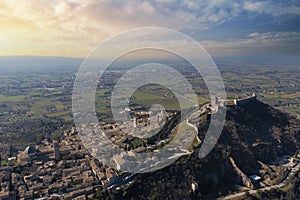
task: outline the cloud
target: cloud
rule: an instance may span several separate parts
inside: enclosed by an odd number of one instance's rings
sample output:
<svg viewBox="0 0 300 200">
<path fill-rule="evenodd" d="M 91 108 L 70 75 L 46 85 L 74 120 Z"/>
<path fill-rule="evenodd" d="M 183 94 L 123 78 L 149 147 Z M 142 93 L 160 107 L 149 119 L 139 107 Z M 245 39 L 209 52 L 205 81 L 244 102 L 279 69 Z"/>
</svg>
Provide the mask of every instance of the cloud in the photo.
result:
<svg viewBox="0 0 300 200">
<path fill-rule="evenodd" d="M 181 4 L 189 9 L 193 10 L 198 9 L 200 8 L 200 4 L 201 5 L 199 1 L 189 0 L 183 0 L 181 3 Z"/>
<path fill-rule="evenodd" d="M 161 26 L 171 28 L 178 30 L 195 29 L 200 30 L 207 29 L 215 25 L 223 23 L 237 17 L 244 11 L 264 13 L 270 13 L 276 15 L 287 13 L 300 14 L 300 6 L 275 4 L 268 1 L 257 2 L 249 1 L 244 2 L 236 0 L 201 0 L 203 1 L 187 0 L 180 1 L 168 0 L 142 1 L 134 0 L 127 1 L 123 0 L 95 0 L 87 1 L 77 0 L 55 1 L 45 0 L 41 1 L 29 0 L 24 1 L 20 0 L 2 1 L 1 3 L 0 16 L 8 18 L 13 17 L 31 23 L 38 28 L 43 29 L 48 28 L 63 32 L 60 36 L 64 35 L 66 37 L 77 32 L 77 36 L 86 36 L 87 33 L 92 34 L 97 38 L 96 34 L 108 35 L 131 28 L 146 26 Z"/>
<path fill-rule="evenodd" d="M 257 2 L 247 1 L 246 3 L 245 1 L 244 8 L 245 10 L 255 12 L 269 14 L 274 16 L 289 15 L 300 15 L 300 5 L 293 1 L 276 1 L 278 2 L 270 1 L 261 1 Z"/>
<path fill-rule="evenodd" d="M 279 43 L 296 42 L 300 42 L 300 33 L 296 32 L 270 32 L 262 33 L 254 32 L 248 35 L 249 40 L 259 42 L 257 41 L 264 42 L 274 42 Z"/>
<path fill-rule="evenodd" d="M 219 56 L 240 55 L 245 55 L 249 54 L 253 55 L 264 54 L 268 55 L 271 54 L 300 54 L 300 33 L 296 32 L 267 32 L 263 33 L 253 32 L 243 39 L 223 41 L 224 42 L 208 41 L 203 41 L 199 43 L 204 46 L 213 56 Z"/>
<path fill-rule="evenodd" d="M 174 3 L 178 1 L 176 0 L 155 0 L 155 2 L 160 3 L 165 3 L 169 4 L 170 3 Z"/>
<path fill-rule="evenodd" d="M 250 16 L 254 13 L 263 13 L 276 16 L 287 15 L 300 15 L 299 6 L 296 1 L 277 1 L 274 3 L 270 1 L 255 1 L 249 0 L 245 1 L 233 0 L 203 0 L 199 1 L 193 0 L 154 0 L 150 1 L 128 0 L 67 0 L 63 1 L 57 0 L 10 0 L 10 1 L 0 1 L 0 26 L 1 30 L 0 35 L 5 41 L 5 47 L 2 46 L 1 52 L 10 52 L 19 51 L 25 47 L 29 49 L 33 44 L 36 48 L 32 53 L 47 51 L 53 51 L 59 49 L 58 54 L 64 53 L 77 55 L 84 55 L 94 46 L 108 37 L 120 32 L 134 28 L 149 26 L 160 26 L 178 30 L 186 33 L 204 30 L 208 30 L 212 27 L 237 19 L 242 15 Z"/>
</svg>

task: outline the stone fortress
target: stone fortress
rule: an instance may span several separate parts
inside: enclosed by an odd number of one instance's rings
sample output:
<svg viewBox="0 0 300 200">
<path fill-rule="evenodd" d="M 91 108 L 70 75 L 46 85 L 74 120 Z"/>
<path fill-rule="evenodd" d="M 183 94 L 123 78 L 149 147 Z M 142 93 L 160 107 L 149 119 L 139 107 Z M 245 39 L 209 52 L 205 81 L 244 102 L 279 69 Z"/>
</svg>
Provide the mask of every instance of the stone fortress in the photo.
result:
<svg viewBox="0 0 300 200">
<path fill-rule="evenodd" d="M 204 106 L 204 109 L 209 109 L 212 113 L 216 113 L 220 107 L 226 108 L 226 106 L 233 106 L 237 109 L 239 106 L 244 105 L 246 104 L 257 100 L 257 94 L 255 93 L 253 93 L 252 96 L 251 96 L 244 98 L 240 99 L 236 98 L 232 100 L 233 99 L 225 99 L 227 100 L 222 99 L 218 98 L 220 97 L 214 96 L 211 98 L 211 102 Z"/>
<path fill-rule="evenodd" d="M 257 94 L 255 93 L 253 93 L 252 96 L 246 98 L 240 99 L 234 99 L 234 104 L 237 109 L 238 107 L 238 106 L 246 104 L 250 102 L 256 101 L 257 99 Z"/>
</svg>

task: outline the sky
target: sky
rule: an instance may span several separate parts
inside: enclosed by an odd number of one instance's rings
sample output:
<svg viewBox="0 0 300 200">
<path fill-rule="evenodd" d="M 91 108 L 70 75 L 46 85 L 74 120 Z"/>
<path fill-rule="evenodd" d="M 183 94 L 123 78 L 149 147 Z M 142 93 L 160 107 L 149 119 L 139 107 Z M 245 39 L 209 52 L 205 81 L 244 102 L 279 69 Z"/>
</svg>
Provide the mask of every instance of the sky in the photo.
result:
<svg viewBox="0 0 300 200">
<path fill-rule="evenodd" d="M 244 1 L 238 0 L 155 0 L 147 1 L 127 0 L 6 0 L 0 2 L 0 56 L 9 55 L 31 55 L 54 56 L 77 57 L 84 58 L 96 45 L 115 34 L 135 28 L 149 27 L 153 26 L 173 29 L 181 32 L 196 40 L 214 57 L 257 55 L 278 55 L 299 56 L 300 52 L 300 0 L 265 0 L 261 1 L 249 0 Z"/>
</svg>

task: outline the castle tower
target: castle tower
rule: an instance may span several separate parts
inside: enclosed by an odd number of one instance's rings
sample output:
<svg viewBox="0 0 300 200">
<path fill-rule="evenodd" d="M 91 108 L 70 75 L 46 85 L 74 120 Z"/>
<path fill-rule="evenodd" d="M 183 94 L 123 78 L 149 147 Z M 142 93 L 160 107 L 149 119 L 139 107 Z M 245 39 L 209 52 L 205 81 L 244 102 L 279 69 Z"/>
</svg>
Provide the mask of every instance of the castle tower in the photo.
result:
<svg viewBox="0 0 300 200">
<path fill-rule="evenodd" d="M 213 96 L 212 100 L 211 98 L 211 104 L 213 108 L 215 106 L 218 105 L 218 97 L 217 96 Z"/>
<path fill-rule="evenodd" d="M 135 116 L 133 119 L 133 127 L 136 128 L 137 126 L 137 120 Z"/>
<path fill-rule="evenodd" d="M 7 150 L 7 154 L 10 158 L 11 154 L 11 146 L 12 145 L 8 144 Z"/>
<path fill-rule="evenodd" d="M 57 141 L 53 141 L 54 156 L 55 159 L 58 160 L 60 156 L 59 143 Z"/>
<path fill-rule="evenodd" d="M 157 113 L 156 118 L 157 118 L 156 122 L 158 126 L 159 125 L 162 123 L 163 119 L 163 112 L 159 113 Z"/>
<path fill-rule="evenodd" d="M 196 182 L 192 182 L 191 186 L 192 190 L 193 193 L 197 191 L 198 189 L 198 183 Z"/>
<path fill-rule="evenodd" d="M 236 109 L 238 108 L 238 99 L 234 99 L 235 110 Z"/>
</svg>

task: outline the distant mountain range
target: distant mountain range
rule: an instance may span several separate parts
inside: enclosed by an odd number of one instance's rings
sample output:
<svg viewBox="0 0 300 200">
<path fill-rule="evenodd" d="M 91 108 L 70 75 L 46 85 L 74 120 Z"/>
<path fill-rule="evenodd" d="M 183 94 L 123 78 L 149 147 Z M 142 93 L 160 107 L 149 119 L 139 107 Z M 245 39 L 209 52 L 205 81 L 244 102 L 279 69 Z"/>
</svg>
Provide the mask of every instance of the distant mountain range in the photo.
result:
<svg viewBox="0 0 300 200">
<path fill-rule="evenodd" d="M 60 57 L 42 56 L 0 56 L 0 70 L 4 68 L 17 69 L 24 69 L 24 67 L 35 67 L 33 68 L 40 67 L 79 67 L 85 58 Z M 273 56 L 267 56 L 245 57 L 246 56 L 240 57 L 241 56 L 218 58 L 213 58 L 216 64 L 221 63 L 236 63 L 259 64 L 279 64 L 277 65 L 286 64 L 300 64 L 300 58 L 297 56 L 283 56 L 275 55 Z M 162 62 L 167 62 L 172 60 L 162 60 Z M 140 61 L 132 61 L 135 63 Z M 130 64 L 130 62 L 126 62 L 128 63 L 123 64 Z"/>
<path fill-rule="evenodd" d="M 23 69 L 24 69 L 24 67 L 61 67 L 80 66 L 80 65 L 83 60 L 83 59 L 78 58 L 58 57 L 37 56 L 0 56 L 0 69 L 6 68 Z"/>
</svg>

